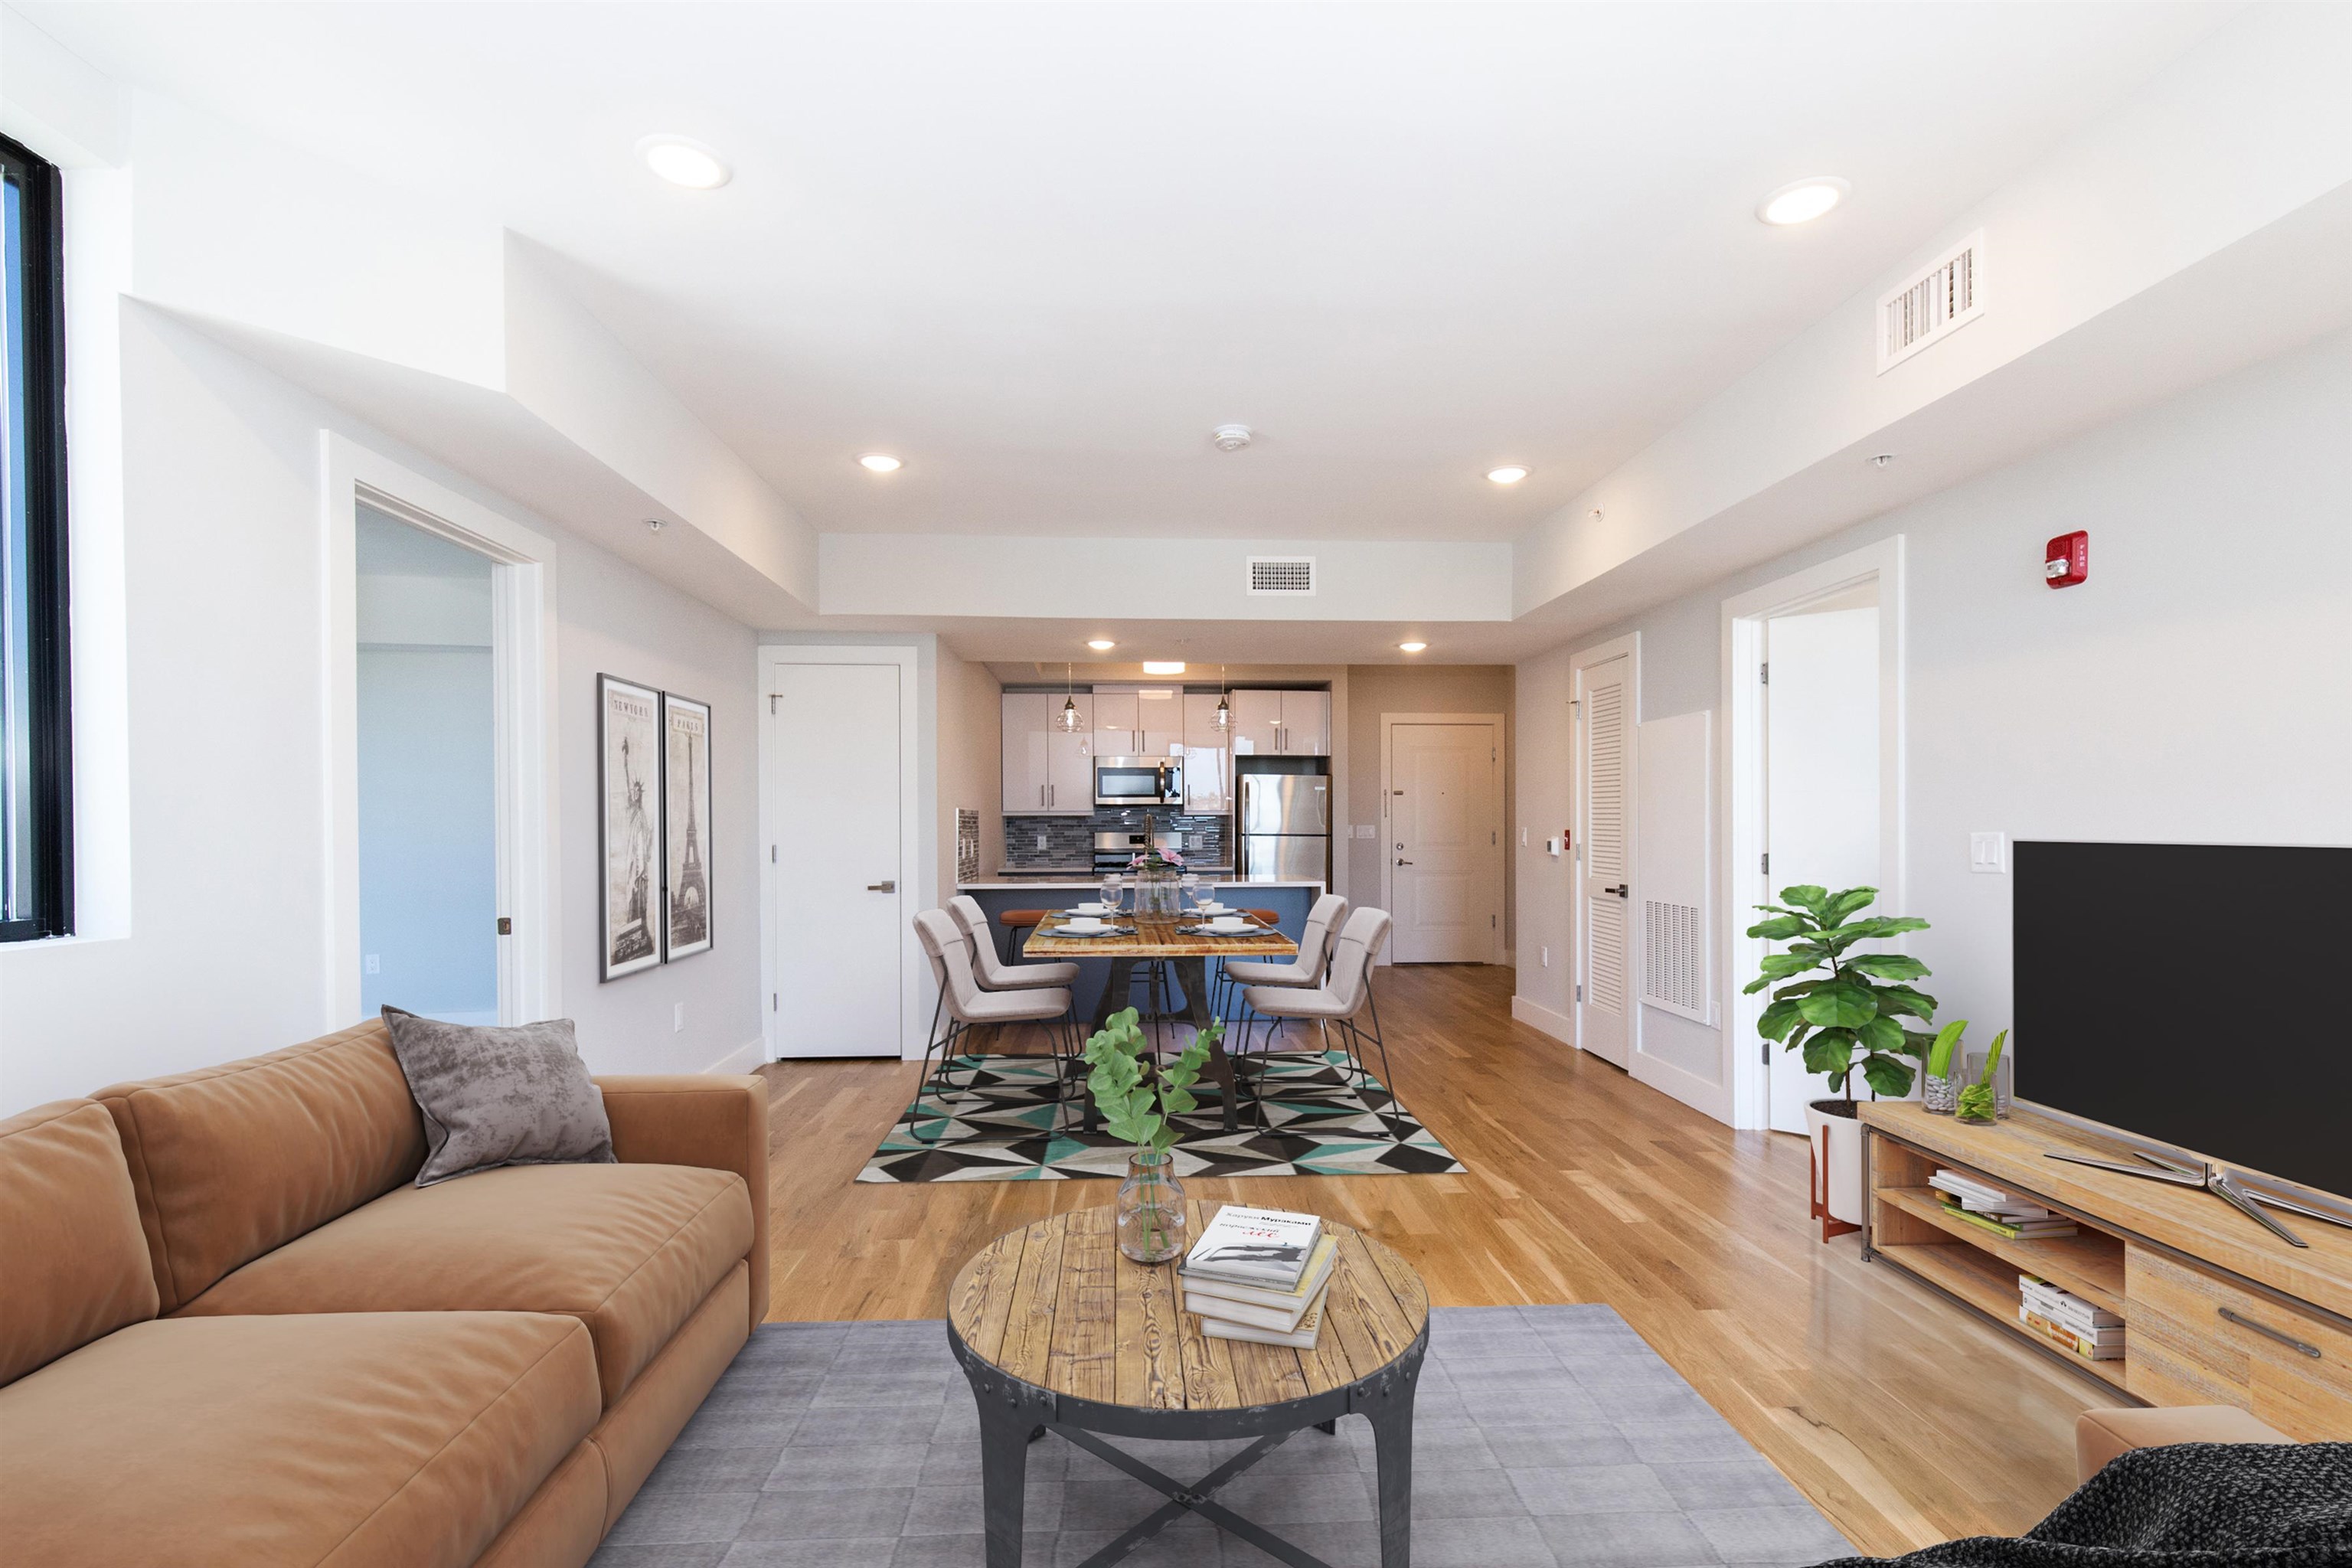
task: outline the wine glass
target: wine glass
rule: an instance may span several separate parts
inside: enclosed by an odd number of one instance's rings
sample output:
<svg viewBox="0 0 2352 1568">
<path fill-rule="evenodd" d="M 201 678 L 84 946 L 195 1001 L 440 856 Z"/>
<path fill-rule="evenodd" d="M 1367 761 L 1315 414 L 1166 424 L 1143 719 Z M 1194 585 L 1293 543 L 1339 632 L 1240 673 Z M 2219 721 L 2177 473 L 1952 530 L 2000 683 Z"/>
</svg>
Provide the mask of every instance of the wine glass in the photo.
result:
<svg viewBox="0 0 2352 1568">
<path fill-rule="evenodd" d="M 1118 913 L 1121 908 L 1121 891 L 1124 880 L 1119 873 L 1114 870 L 1106 872 L 1101 879 L 1100 889 L 1100 897 L 1106 914 Z"/>
<path fill-rule="evenodd" d="M 1188 870 L 1181 874 L 1179 880 L 1180 890 L 1183 900 L 1197 910 L 1200 904 L 1201 878 L 1198 873 Z"/>
</svg>

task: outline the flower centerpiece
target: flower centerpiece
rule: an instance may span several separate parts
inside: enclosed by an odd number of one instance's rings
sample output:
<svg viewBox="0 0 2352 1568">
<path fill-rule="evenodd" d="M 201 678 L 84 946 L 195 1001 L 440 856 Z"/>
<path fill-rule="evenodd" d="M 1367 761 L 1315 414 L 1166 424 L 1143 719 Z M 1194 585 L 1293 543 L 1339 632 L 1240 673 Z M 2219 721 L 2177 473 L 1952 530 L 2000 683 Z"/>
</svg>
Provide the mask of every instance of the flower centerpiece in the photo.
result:
<svg viewBox="0 0 2352 1568">
<path fill-rule="evenodd" d="M 1135 911 L 1139 914 L 1171 916 L 1178 912 L 1180 879 L 1185 869 L 1182 855 L 1173 848 L 1156 845 L 1133 856 L 1127 865 L 1136 882 Z"/>
</svg>

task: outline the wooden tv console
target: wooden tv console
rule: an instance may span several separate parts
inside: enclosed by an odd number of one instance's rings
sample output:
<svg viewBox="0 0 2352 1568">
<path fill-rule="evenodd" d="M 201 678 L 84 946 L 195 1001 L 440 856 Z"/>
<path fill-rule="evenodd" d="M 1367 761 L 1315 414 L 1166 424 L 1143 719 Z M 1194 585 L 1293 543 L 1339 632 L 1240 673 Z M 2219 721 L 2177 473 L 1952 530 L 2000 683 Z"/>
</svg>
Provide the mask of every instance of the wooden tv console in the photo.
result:
<svg viewBox="0 0 2352 1568">
<path fill-rule="evenodd" d="M 2310 1245 L 2294 1248 L 2212 1194 L 2045 1158 L 2052 1150 L 2129 1159 L 2089 1132 L 2021 1109 L 1992 1128 L 1961 1124 L 1907 1101 L 1864 1103 L 1865 1258 L 1895 1264 L 2099 1383 L 2144 1405 L 2235 1405 L 2300 1440 L 2352 1439 L 2352 1229 L 2287 1214 L 2280 1216 Z M 2093 1363 L 2051 1343 L 2019 1321 L 2019 1273 L 2032 1273 L 2125 1318 L 2125 1359 Z M 1945 1214 L 1928 1176 L 1951 1167 L 2074 1217 L 2079 1233 L 2068 1238 L 2010 1241 Z"/>
</svg>

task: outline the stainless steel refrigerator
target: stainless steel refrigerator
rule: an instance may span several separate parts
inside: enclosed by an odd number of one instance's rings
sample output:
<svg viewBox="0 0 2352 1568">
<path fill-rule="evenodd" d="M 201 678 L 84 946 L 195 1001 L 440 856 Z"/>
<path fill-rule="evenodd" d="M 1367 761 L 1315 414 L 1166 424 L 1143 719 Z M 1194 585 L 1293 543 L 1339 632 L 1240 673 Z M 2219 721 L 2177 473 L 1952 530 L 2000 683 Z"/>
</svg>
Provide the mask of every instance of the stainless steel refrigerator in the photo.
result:
<svg viewBox="0 0 2352 1568">
<path fill-rule="evenodd" d="M 1242 773 L 1239 778 L 1239 853 L 1236 868 L 1242 880 L 1328 880 L 1330 861 L 1330 779 L 1325 774 L 1285 773 Z"/>
</svg>

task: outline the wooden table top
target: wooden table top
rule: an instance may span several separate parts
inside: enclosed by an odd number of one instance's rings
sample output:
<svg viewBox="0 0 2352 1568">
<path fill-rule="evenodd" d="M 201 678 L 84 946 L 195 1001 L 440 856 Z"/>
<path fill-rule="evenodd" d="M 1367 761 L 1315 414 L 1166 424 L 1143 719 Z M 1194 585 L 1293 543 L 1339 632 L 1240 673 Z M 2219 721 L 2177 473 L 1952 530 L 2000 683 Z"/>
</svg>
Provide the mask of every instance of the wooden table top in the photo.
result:
<svg viewBox="0 0 2352 1568">
<path fill-rule="evenodd" d="M 1187 934 L 1178 928 L 1195 923 L 1202 917 L 1189 915 L 1179 917 L 1129 914 L 1106 918 L 1117 924 L 1135 927 L 1133 934 L 1073 938 L 1055 934 L 1069 918 L 1065 911 L 1050 911 L 1027 938 L 1023 950 L 1027 957 L 1063 959 L 1091 957 L 1122 958 L 1222 957 L 1276 959 L 1295 956 L 1299 950 L 1292 940 L 1273 927 L 1261 927 L 1247 934 L 1230 936 Z"/>
<path fill-rule="evenodd" d="M 949 1287 L 949 1321 L 971 1352 L 1023 1382 L 1073 1398 L 1147 1409 L 1202 1411 L 1244 1408 L 1324 1394 L 1379 1372 L 1403 1354 L 1427 1325 L 1427 1289 L 1412 1268 L 1378 1239 L 1327 1219 L 1324 1227 L 1339 1243 L 1321 1333 L 1310 1350 L 1211 1339 L 1200 1333 L 1198 1318 L 1183 1310 L 1175 1266 L 1135 1264 L 1118 1252 L 1115 1209 L 1106 1205 L 1054 1215 L 999 1237 L 964 1265 Z M 1190 1234 L 1197 1237 L 1221 1204 L 1189 1201 Z"/>
</svg>

